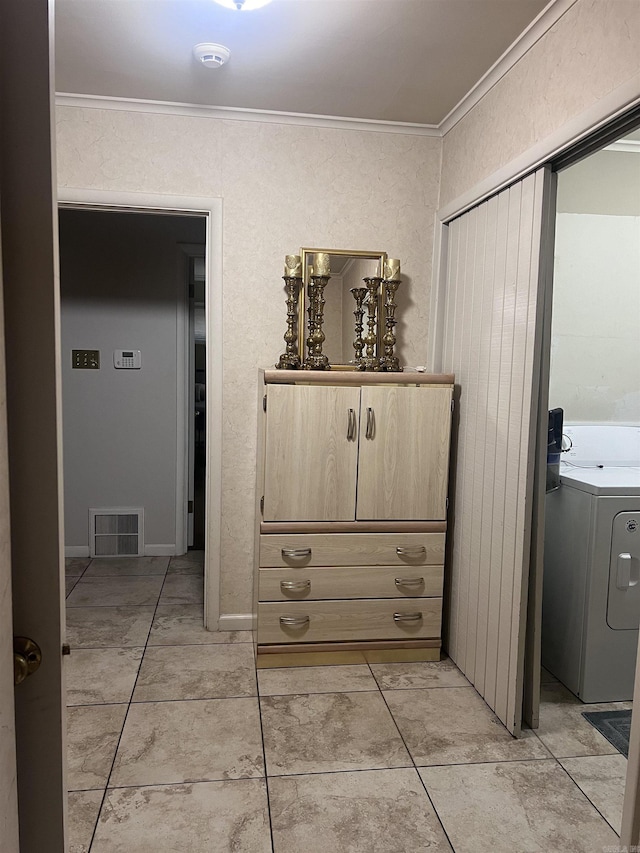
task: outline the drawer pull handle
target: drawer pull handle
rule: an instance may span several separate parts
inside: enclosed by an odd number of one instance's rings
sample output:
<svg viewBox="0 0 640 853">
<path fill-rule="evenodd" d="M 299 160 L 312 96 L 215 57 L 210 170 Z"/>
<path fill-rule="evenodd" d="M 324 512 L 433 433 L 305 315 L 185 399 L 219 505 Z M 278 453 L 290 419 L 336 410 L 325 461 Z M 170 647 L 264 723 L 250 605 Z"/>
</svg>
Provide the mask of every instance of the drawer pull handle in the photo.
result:
<svg viewBox="0 0 640 853">
<path fill-rule="evenodd" d="M 283 592 L 288 591 L 299 592 L 311 589 L 311 582 L 308 578 L 307 580 L 291 581 L 280 581 L 280 587 Z"/>
<path fill-rule="evenodd" d="M 418 587 L 424 585 L 424 580 L 423 576 L 418 578 L 395 578 L 395 585 L 398 587 L 404 586 L 405 587 Z"/>
<path fill-rule="evenodd" d="M 281 551 L 282 557 L 295 558 L 299 558 L 310 557 L 312 553 L 312 548 L 282 548 Z"/>
<path fill-rule="evenodd" d="M 401 556 L 414 557 L 418 557 L 426 554 L 426 547 L 422 545 L 418 546 L 400 546 L 396 548 L 397 555 Z"/>
<path fill-rule="evenodd" d="M 417 612 L 413 613 L 394 613 L 393 618 L 395 622 L 416 622 L 421 621 L 423 617 L 421 612 Z"/>
<path fill-rule="evenodd" d="M 309 618 L 308 614 L 303 616 L 280 616 L 279 619 L 280 624 L 285 627 L 301 628 L 309 624 Z"/>
</svg>

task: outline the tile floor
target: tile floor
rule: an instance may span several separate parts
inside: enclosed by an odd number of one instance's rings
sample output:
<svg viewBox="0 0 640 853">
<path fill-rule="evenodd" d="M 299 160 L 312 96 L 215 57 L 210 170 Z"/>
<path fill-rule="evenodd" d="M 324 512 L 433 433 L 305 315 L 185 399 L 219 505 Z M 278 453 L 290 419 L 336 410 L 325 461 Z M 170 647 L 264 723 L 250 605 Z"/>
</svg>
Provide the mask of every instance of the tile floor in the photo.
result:
<svg viewBox="0 0 640 853">
<path fill-rule="evenodd" d="M 68 666 L 68 763 L 71 853 L 376 853 L 562 851 L 593 853 L 617 846 L 626 760 L 580 716 L 583 706 L 550 676 L 544 680 L 540 730 L 518 740 L 511 737 L 452 663 L 365 665 L 255 671 L 250 633 L 207 633 L 202 627 L 202 555 L 195 552 L 183 558 L 67 560 Z"/>
</svg>

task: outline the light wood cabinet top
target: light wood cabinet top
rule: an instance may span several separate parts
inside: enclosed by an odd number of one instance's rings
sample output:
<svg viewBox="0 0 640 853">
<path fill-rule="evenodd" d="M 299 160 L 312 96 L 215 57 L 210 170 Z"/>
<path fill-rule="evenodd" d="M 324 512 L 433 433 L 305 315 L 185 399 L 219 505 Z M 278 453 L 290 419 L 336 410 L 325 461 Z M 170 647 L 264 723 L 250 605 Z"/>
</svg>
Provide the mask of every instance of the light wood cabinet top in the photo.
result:
<svg viewBox="0 0 640 853">
<path fill-rule="evenodd" d="M 320 371 L 264 369 L 264 383 L 269 384 L 309 384 L 361 386 L 366 385 L 453 385 L 455 380 L 454 374 L 439 374 L 415 372 L 374 372 L 335 370 Z"/>
</svg>

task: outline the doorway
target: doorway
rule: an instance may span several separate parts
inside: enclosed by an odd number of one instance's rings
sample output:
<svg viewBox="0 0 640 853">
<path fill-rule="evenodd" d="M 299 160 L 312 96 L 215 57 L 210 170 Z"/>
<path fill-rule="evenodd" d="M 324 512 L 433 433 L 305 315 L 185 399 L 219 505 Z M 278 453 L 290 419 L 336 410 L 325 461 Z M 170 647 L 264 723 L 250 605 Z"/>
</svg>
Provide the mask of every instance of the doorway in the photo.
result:
<svg viewBox="0 0 640 853">
<path fill-rule="evenodd" d="M 640 561 L 634 518 L 640 519 L 640 216 L 640 132 L 636 131 L 558 172 L 553 300 L 551 313 L 548 409 L 563 409 L 562 452 L 549 468 L 545 506 L 544 567 L 542 617 L 542 676 L 539 735 L 618 834 L 621 829 L 622 805 L 627 765 L 624 752 L 633 694 L 640 605 L 636 590 Z"/>
<path fill-rule="evenodd" d="M 206 249 L 207 223 L 204 217 L 115 210 L 62 209 L 60 213 L 61 327 L 65 501 L 67 510 L 66 544 L 67 638 L 71 651 L 67 669 L 67 779 L 72 813 L 100 808 L 113 757 L 147 648 L 163 647 L 180 633 L 203 634 L 204 547 L 187 550 L 181 543 L 180 520 L 186 518 L 188 480 L 205 482 L 204 472 L 185 468 L 197 367 L 200 386 L 206 381 Z M 193 255 L 201 259 L 198 299 L 203 313 L 194 332 Z M 98 742 L 102 755 L 86 760 L 87 744 Z M 202 407 L 201 443 L 204 448 L 207 411 Z M 141 510 L 135 532 L 130 527 L 133 509 Z M 200 358 L 188 357 L 199 338 Z M 201 542 L 204 546 L 204 510 L 202 506 Z M 194 457 L 204 470 L 204 453 Z"/>
<path fill-rule="evenodd" d="M 207 332 L 206 364 L 208 385 L 207 391 L 206 430 L 208 441 L 205 480 L 206 532 L 204 562 L 205 568 L 205 596 L 204 611 L 205 627 L 210 630 L 219 630 L 220 608 L 220 562 L 222 463 L 222 316 L 223 312 L 222 289 L 223 254 L 222 223 L 222 199 L 216 198 L 156 194 L 152 193 L 65 188 L 58 188 L 58 201 L 60 205 L 84 210 L 113 211 L 203 216 L 205 222 L 206 234 L 206 253 L 205 257 L 206 285 L 205 323 Z"/>
<path fill-rule="evenodd" d="M 206 283 L 204 254 L 197 254 L 189 258 L 189 366 L 188 376 L 190 388 L 189 415 L 189 464 L 188 547 L 197 550 L 203 550 L 205 541 L 205 480 L 206 458 Z M 190 252 L 194 252 L 194 247 L 190 247 Z"/>
<path fill-rule="evenodd" d="M 204 482 L 204 474 L 193 467 L 204 466 L 204 455 L 186 454 L 191 402 L 196 366 L 192 353 L 193 328 L 190 291 L 192 262 L 185 266 L 184 245 L 204 259 L 206 230 L 204 218 L 137 212 L 60 209 L 60 225 L 63 405 L 65 478 L 65 556 L 173 556 L 187 551 L 185 522 L 194 506 L 187 503 L 188 482 Z M 202 327 L 198 349 L 206 360 L 206 338 Z M 201 266 L 200 297 L 204 314 L 204 264 Z M 199 386 L 203 402 L 205 370 L 201 369 Z M 203 510 L 199 545 L 204 547 Z"/>
</svg>

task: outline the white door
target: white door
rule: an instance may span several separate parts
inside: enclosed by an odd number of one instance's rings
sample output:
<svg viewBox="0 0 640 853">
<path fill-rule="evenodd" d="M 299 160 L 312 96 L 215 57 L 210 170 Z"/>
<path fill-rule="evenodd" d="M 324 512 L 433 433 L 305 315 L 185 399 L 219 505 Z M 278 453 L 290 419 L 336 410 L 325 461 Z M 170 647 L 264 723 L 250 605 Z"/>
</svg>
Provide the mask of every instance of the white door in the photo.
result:
<svg viewBox="0 0 640 853">
<path fill-rule="evenodd" d="M 550 186 L 549 173 L 542 168 L 452 221 L 449 226 L 442 365 L 444 372 L 454 372 L 460 390 L 454 432 L 457 436 L 452 513 L 452 554 L 449 565 L 450 599 L 447 651 L 512 734 L 521 730 L 524 656 L 538 403 L 542 311 L 540 263 L 542 224 Z"/>
<path fill-rule="evenodd" d="M 42 649 L 42 665 L 15 689 L 16 744 L 20 853 L 63 853 L 66 794 L 64 775 L 64 692 L 62 674 L 62 572 L 60 500 L 60 374 L 58 361 L 59 317 L 57 277 L 57 225 L 51 125 L 52 107 L 50 15 L 48 0 L 5 0 L 0 6 L 0 215 L 6 356 L 6 406 L 9 466 L 13 623 L 13 633 L 32 638 Z M 16 815 L 2 814 L 0 847 L 15 853 L 17 846 L 6 846 L 5 823 L 12 832 Z M 7 625 L 2 619 L 2 675 L 12 650 L 7 648 Z M 7 509 L 0 489 L 0 535 L 7 530 Z M 0 482 L 6 475 L 6 454 L 0 445 Z M 6 571 L 8 558 L 3 541 L 0 571 Z M 3 765 L 12 743 L 3 735 Z M 6 609 L 7 587 L 2 586 L 0 599 Z M 15 810 L 9 786 L 9 811 Z M 2 690 L 3 703 L 11 692 Z M 4 807 L 5 786 L 0 797 Z"/>
</svg>

